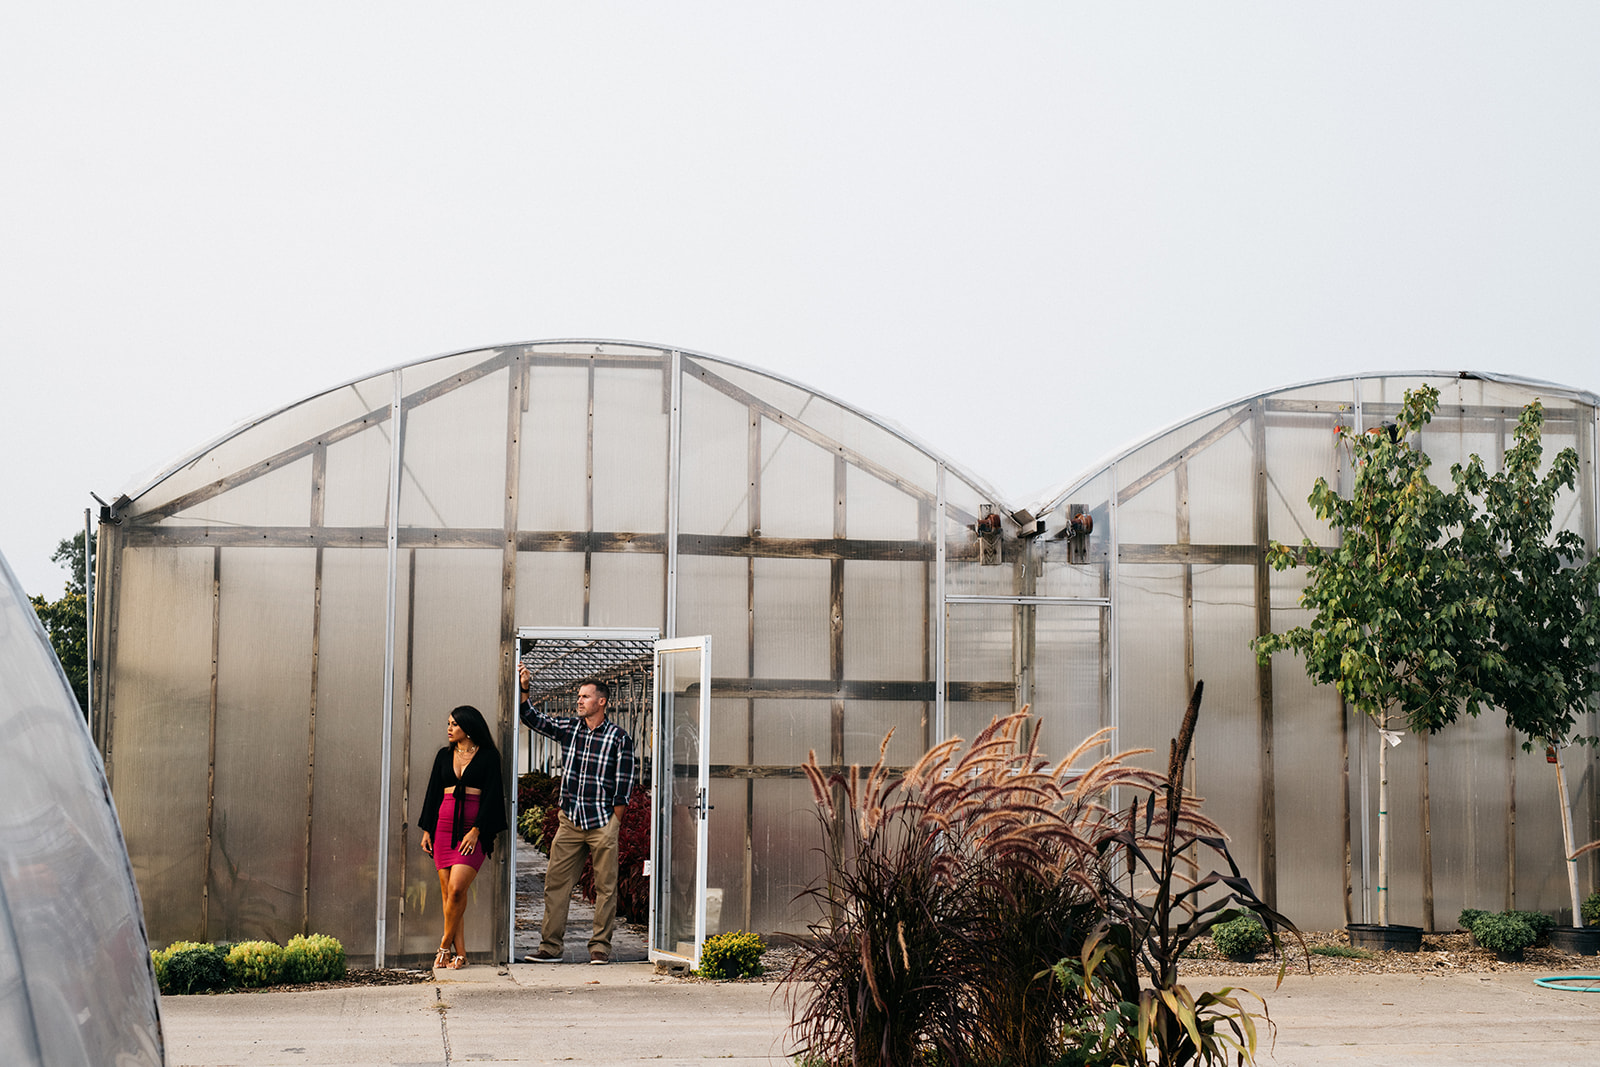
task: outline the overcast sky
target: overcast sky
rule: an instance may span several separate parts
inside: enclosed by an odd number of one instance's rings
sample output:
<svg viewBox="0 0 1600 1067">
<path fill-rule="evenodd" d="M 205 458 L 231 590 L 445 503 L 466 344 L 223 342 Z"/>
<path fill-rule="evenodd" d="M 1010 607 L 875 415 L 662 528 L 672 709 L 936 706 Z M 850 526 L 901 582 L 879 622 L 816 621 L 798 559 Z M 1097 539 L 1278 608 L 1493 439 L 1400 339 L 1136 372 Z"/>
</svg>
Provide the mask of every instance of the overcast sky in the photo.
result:
<svg viewBox="0 0 1600 1067">
<path fill-rule="evenodd" d="M 91 489 L 107 498 L 242 420 L 363 374 L 445 351 L 560 336 L 632 339 L 704 351 L 786 375 L 894 421 L 1022 501 L 1126 443 L 1236 397 L 1315 377 L 1417 368 L 1506 371 L 1600 392 L 1600 4 L 1289 4 L 849 3 L 76 3 L 8 4 L 0 15 L 0 547 L 28 591 L 58 596 L 63 575 L 47 558 L 57 541 L 80 527 Z"/>
</svg>

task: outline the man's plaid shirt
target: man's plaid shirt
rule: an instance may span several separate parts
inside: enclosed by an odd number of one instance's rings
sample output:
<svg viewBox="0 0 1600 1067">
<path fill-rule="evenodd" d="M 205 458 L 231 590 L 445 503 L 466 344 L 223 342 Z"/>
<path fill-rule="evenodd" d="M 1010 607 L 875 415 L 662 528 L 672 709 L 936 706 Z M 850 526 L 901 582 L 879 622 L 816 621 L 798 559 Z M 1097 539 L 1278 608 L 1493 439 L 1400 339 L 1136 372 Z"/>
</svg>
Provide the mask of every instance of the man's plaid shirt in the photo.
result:
<svg viewBox="0 0 1600 1067">
<path fill-rule="evenodd" d="M 580 717 L 550 717 L 526 701 L 520 706 L 520 719 L 531 729 L 562 744 L 565 752 L 560 801 L 560 808 L 579 829 L 592 830 L 604 827 L 614 815 L 613 808 L 627 805 L 636 771 L 636 760 L 631 739 L 625 730 L 608 719 L 591 731 Z"/>
</svg>

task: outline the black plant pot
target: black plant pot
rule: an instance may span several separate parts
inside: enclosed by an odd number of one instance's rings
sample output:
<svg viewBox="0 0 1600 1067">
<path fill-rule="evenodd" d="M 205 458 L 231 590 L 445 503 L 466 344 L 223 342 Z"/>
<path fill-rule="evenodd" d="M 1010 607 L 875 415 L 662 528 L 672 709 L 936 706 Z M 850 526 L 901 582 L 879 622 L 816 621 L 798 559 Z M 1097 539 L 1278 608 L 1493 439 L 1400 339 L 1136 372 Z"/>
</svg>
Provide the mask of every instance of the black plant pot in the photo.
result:
<svg viewBox="0 0 1600 1067">
<path fill-rule="evenodd" d="M 1524 961 L 1524 949 L 1510 950 L 1496 951 L 1496 959 L 1500 962 L 1514 962 L 1519 963 Z"/>
<path fill-rule="evenodd" d="M 1600 955 L 1600 926 L 1591 926 L 1579 928 L 1557 926 L 1550 931 L 1550 946 L 1566 953 L 1580 955 Z"/>
<path fill-rule="evenodd" d="M 1352 947 L 1375 951 L 1419 952 L 1421 948 L 1423 931 L 1421 927 L 1393 924 L 1385 926 L 1376 924 L 1352 923 L 1347 928 Z"/>
</svg>

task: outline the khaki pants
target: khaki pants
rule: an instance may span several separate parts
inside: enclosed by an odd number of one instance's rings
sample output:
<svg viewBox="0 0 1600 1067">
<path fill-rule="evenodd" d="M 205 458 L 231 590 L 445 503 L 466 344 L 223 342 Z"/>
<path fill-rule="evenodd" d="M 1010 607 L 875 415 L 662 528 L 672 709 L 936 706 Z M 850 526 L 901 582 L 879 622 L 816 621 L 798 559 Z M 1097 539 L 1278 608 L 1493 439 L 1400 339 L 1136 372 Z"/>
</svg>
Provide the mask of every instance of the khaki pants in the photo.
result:
<svg viewBox="0 0 1600 1067">
<path fill-rule="evenodd" d="M 545 885 L 545 911 L 541 931 L 541 953 L 558 955 L 562 953 L 571 895 L 581 873 L 585 856 L 592 860 L 596 898 L 593 930 L 588 946 L 591 952 L 598 951 L 609 955 L 615 925 L 619 861 L 618 840 L 621 820 L 614 814 L 606 826 L 593 830 L 580 830 L 562 811 L 551 845 Z"/>
</svg>

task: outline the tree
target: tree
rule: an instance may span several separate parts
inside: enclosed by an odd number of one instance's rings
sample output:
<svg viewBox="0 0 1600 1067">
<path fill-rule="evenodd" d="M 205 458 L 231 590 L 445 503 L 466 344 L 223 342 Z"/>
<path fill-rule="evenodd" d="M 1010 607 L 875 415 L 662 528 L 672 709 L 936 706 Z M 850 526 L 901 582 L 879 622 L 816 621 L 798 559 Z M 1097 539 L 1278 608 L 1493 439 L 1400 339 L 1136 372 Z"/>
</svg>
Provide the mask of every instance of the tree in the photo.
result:
<svg viewBox="0 0 1600 1067">
<path fill-rule="evenodd" d="M 1554 753 L 1574 923 L 1582 924 L 1571 812 L 1558 752 L 1563 743 L 1596 743 L 1597 739 L 1576 734 L 1578 720 L 1600 689 L 1600 557 L 1587 561 L 1584 540 L 1571 530 L 1553 531 L 1557 497 L 1575 487 L 1580 461 L 1574 448 L 1561 449 L 1541 478 L 1543 406 L 1536 400 L 1523 409 L 1501 472 L 1487 475 L 1477 454 L 1457 474 L 1457 483 L 1483 503 L 1463 532 L 1463 551 L 1471 561 L 1490 617 L 1487 651 L 1480 661 L 1480 688 L 1505 712 L 1507 725 L 1525 735 L 1524 748 L 1547 744 Z"/>
<path fill-rule="evenodd" d="M 1323 548 L 1306 539 L 1298 550 L 1271 541 L 1267 558 L 1275 570 L 1306 565 L 1307 581 L 1299 602 L 1314 613 L 1310 624 L 1260 636 L 1252 643 L 1261 664 L 1283 649 L 1299 653 L 1313 682 L 1334 685 L 1346 701 L 1372 718 L 1385 738 L 1379 745 L 1378 923 L 1388 925 L 1389 846 L 1388 749 L 1399 740 L 1398 724 L 1433 734 L 1455 720 L 1464 707 L 1476 715 L 1483 695 L 1477 689 L 1485 623 L 1468 559 L 1461 552 L 1460 533 L 1471 511 L 1460 485 L 1447 492 L 1429 481 L 1430 458 L 1410 442 L 1431 420 L 1440 394 L 1434 388 L 1406 392 L 1396 424 L 1361 432 L 1342 426 L 1336 431 L 1351 460 L 1352 484 L 1348 498 L 1319 477 L 1307 501 L 1340 538 L 1336 547 Z"/>
<path fill-rule="evenodd" d="M 86 533 L 80 531 L 71 538 L 61 540 L 51 558 L 68 570 L 69 575 L 64 595 L 56 601 L 49 601 L 41 596 L 31 596 L 30 599 L 72 687 L 82 711 L 86 713 L 88 705 L 87 579 L 83 552 Z M 93 547 L 91 543 L 91 562 L 92 567 Z"/>
</svg>

